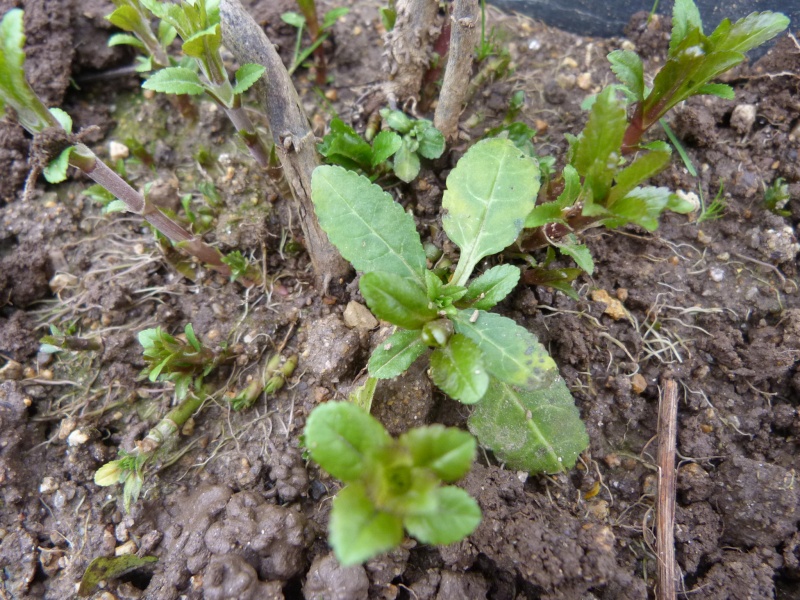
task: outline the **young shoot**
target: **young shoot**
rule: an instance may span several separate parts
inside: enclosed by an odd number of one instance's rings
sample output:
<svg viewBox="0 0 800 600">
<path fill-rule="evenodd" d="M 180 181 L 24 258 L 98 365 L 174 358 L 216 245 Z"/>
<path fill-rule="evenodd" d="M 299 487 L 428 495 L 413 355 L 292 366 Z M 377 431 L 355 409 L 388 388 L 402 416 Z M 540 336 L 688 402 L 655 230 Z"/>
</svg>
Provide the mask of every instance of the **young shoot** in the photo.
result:
<svg viewBox="0 0 800 600">
<path fill-rule="evenodd" d="M 302 14 L 287 12 L 280 15 L 283 21 L 297 29 L 297 34 L 292 63 L 288 70 L 291 75 L 306 62 L 309 56 L 314 55 L 315 81 L 316 85 L 321 86 L 327 84 L 327 66 L 323 42 L 330 36 L 330 32 L 338 19 L 348 14 L 351 10 L 346 7 L 338 7 L 326 12 L 321 23 L 319 22 L 315 0 L 296 0 Z M 303 33 L 307 28 L 312 43 L 306 48 L 302 48 Z"/>
<path fill-rule="evenodd" d="M 459 541 L 472 533 L 480 523 L 481 513 L 477 503 L 464 489 L 442 483 L 454 483 L 468 472 L 476 456 L 476 443 L 472 436 L 461 430 L 435 425 L 412 429 L 394 440 L 378 421 L 356 405 L 348 402 L 328 402 L 314 409 L 309 416 L 304 433 L 305 445 L 312 459 L 331 475 L 346 484 L 334 499 L 329 525 L 329 541 L 340 564 L 346 566 L 362 563 L 401 544 L 405 531 L 422 543 L 444 545 Z"/>
</svg>

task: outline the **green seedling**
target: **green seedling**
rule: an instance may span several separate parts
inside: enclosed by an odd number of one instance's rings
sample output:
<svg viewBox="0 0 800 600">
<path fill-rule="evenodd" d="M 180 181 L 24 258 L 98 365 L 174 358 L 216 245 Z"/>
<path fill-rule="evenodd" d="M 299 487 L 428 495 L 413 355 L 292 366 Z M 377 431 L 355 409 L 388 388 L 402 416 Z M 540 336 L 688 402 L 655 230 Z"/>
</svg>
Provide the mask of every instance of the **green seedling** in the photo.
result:
<svg viewBox="0 0 800 600">
<path fill-rule="evenodd" d="M 719 189 L 711 204 L 706 205 L 705 199 L 701 189 L 698 188 L 700 204 L 700 211 L 696 219 L 696 224 L 719 219 L 723 216 L 726 205 L 723 195 L 724 189 L 721 183 Z"/>
<path fill-rule="evenodd" d="M 296 0 L 301 13 L 287 12 L 280 15 L 283 21 L 297 29 L 297 37 L 291 66 L 288 70 L 291 75 L 314 53 L 316 74 L 315 81 L 317 85 L 325 85 L 327 78 L 327 68 L 324 50 L 322 44 L 329 36 L 331 30 L 339 18 L 349 13 L 350 9 L 346 7 L 338 7 L 326 12 L 320 25 L 317 13 L 315 0 Z M 302 49 L 303 32 L 307 29 L 312 42 L 307 48 Z"/>
<path fill-rule="evenodd" d="M 176 29 L 164 21 L 160 22 L 156 34 L 152 29 L 150 23 L 150 14 L 139 0 L 112 0 L 117 8 L 105 18 L 125 33 L 118 33 L 111 36 L 108 42 L 109 46 L 127 45 L 135 48 L 146 55 L 142 57 L 137 57 L 137 72 L 144 73 L 157 69 L 168 67 L 171 63 L 168 54 L 168 48 L 177 35 Z"/>
<path fill-rule="evenodd" d="M 480 523 L 481 513 L 477 503 L 464 489 L 442 483 L 454 483 L 468 472 L 475 458 L 476 446 L 474 438 L 461 430 L 435 425 L 413 429 L 394 440 L 379 422 L 354 404 L 346 402 L 329 402 L 314 409 L 308 419 L 304 433 L 305 444 L 312 459 L 333 476 L 347 485 L 334 498 L 329 525 L 329 541 L 340 564 L 347 566 L 358 564 L 401 545 L 405 531 L 422 543 L 444 545 L 459 541 L 472 533 Z"/>
<path fill-rule="evenodd" d="M 454 272 L 443 277 L 426 267 L 426 255 L 412 218 L 388 194 L 362 176 L 335 166 L 317 167 L 312 178 L 312 196 L 321 226 L 343 255 L 361 274 L 360 291 L 374 314 L 400 328 L 376 348 L 368 363 L 369 375 L 375 378 L 393 378 L 404 372 L 419 357 L 430 352 L 430 374 L 435 384 L 450 396 L 466 404 L 503 402 L 513 387 L 531 391 L 549 388 L 558 379 L 557 367 L 535 336 L 508 318 L 487 312 L 513 290 L 521 276 L 518 266 L 499 264 L 471 281 L 473 270 L 485 257 L 501 252 L 516 239 L 526 216 L 533 210 L 539 184 L 538 164 L 522 153 L 509 140 L 491 139 L 474 144 L 450 173 L 443 201 L 445 231 L 462 252 Z M 561 459 L 548 467 L 556 472 L 572 465 L 588 441 L 574 405 L 569 410 L 551 414 L 572 423 L 561 428 L 571 435 L 547 437 L 536 420 L 545 413 L 528 409 L 523 420 L 511 424 L 507 438 L 517 436 L 543 452 L 550 447 Z M 507 449 L 504 442 L 491 448 L 501 456 Z"/>
<path fill-rule="evenodd" d="M 353 129 L 338 118 L 334 118 L 330 124 L 330 131 L 317 147 L 321 155 L 325 157 L 328 163 L 342 166 L 351 170 L 364 173 L 374 180 L 388 170 L 387 162 L 400 148 L 403 142 L 400 135 L 392 131 L 381 131 L 372 140 L 371 144 L 359 135 Z"/>
<path fill-rule="evenodd" d="M 288 379 L 295 371 L 298 359 L 296 355 L 292 355 L 284 361 L 282 355 L 278 352 L 268 360 L 260 377 L 254 377 L 247 386 L 229 400 L 233 410 L 238 411 L 250 408 L 260 396 L 263 393 L 267 395 L 273 395 L 282 389 Z"/>
<path fill-rule="evenodd" d="M 512 141 L 516 147 L 531 157 L 536 157 L 536 151 L 531 139 L 536 135 L 537 131 L 524 123 L 515 120 L 524 106 L 525 100 L 525 96 L 523 90 L 519 90 L 513 94 L 509 100 L 509 105 L 502 124 L 487 131 L 482 138 L 501 137 L 505 137 Z M 542 175 L 545 180 L 547 179 L 546 175 L 543 171 Z M 540 159 L 540 169 L 542 166 Z"/>
<path fill-rule="evenodd" d="M 764 204 L 767 209 L 775 214 L 783 217 L 787 217 L 791 216 L 791 210 L 785 209 L 790 199 L 789 187 L 783 178 L 778 178 L 769 186 L 764 185 Z"/>
<path fill-rule="evenodd" d="M 31 178 L 41 171 L 49 183 L 59 183 L 66 178 L 68 165 L 80 170 L 118 199 L 127 210 L 141 216 L 181 249 L 229 277 L 231 271 L 222 261 L 221 253 L 176 223 L 127 183 L 81 142 L 81 134 L 72 134 L 72 120 L 67 113 L 57 108 L 48 110 L 26 81 L 24 71 L 24 43 L 23 12 L 19 9 L 12 9 L 5 14 L 0 25 L 0 113 L 12 108 L 19 124 L 34 136 L 31 161 L 34 166 Z"/>
<path fill-rule="evenodd" d="M 50 334 L 43 336 L 40 340 L 40 346 L 39 351 L 48 354 L 54 354 L 63 351 L 91 351 L 102 352 L 104 348 L 104 344 L 102 338 L 95 336 L 87 338 L 71 335 L 71 333 L 63 331 L 55 325 L 49 325 Z"/>
<path fill-rule="evenodd" d="M 182 51 L 188 59 L 176 66 L 170 66 L 154 71 L 142 86 L 146 89 L 169 94 L 207 95 L 223 109 L 247 148 L 260 167 L 273 174 L 275 165 L 271 158 L 270 148 L 258 132 L 242 105 L 242 94 L 254 84 L 265 72 L 265 67 L 251 63 L 242 65 L 235 73 L 235 83 L 231 84 L 221 54 L 222 39 L 218 0 L 182 0 L 178 5 L 155 0 L 138 0 L 163 23 L 173 28 L 182 41 Z"/>
<path fill-rule="evenodd" d="M 635 52 L 620 49 L 609 54 L 610 65 L 622 85 L 609 86 L 598 95 L 592 105 L 588 123 L 580 136 L 568 136 L 570 144 L 569 162 L 558 179 L 547 189 L 555 194 L 541 198 L 535 210 L 527 217 L 519 245 L 526 249 L 543 248 L 566 236 L 594 226 L 613 228 L 632 223 L 651 231 L 657 228 L 660 215 L 666 210 L 682 213 L 691 212 L 695 207 L 663 187 L 641 186 L 644 182 L 664 169 L 670 163 L 671 149 L 663 142 L 640 143 L 644 133 L 678 103 L 696 95 L 709 94 L 731 99 L 734 93 L 729 85 L 710 83 L 712 79 L 743 62 L 746 52 L 774 37 L 788 26 L 788 20 L 783 14 L 767 12 L 754 13 L 732 24 L 724 19 L 710 36 L 704 35 L 698 10 L 692 0 L 677 0 L 674 5 L 673 24 L 667 61 L 654 78 L 652 88 L 646 87 L 642 61 Z M 617 99 L 617 90 L 624 92 L 625 100 Z"/>
<path fill-rule="evenodd" d="M 396 22 L 397 17 L 397 13 L 395 4 L 395 0 L 389 0 L 386 6 L 379 9 L 382 24 L 386 32 L 392 31 Z"/>
<path fill-rule="evenodd" d="M 420 158 L 435 159 L 441 156 L 445 148 L 445 139 L 441 132 L 433 126 L 431 121 L 424 119 L 411 119 L 401 111 L 393 110 L 387 108 L 380 111 L 381 116 L 388 127 L 399 134 L 401 138 L 401 144 L 393 155 L 393 172 L 401 180 L 407 183 L 416 178 L 420 170 Z"/>
<path fill-rule="evenodd" d="M 481 35 L 479 44 L 476 50 L 476 61 L 481 64 L 487 59 L 493 56 L 499 56 L 504 55 L 508 56 L 508 52 L 498 38 L 495 28 L 492 29 L 487 36 L 486 30 L 486 0 L 481 0 L 480 4 L 481 18 Z"/>
</svg>

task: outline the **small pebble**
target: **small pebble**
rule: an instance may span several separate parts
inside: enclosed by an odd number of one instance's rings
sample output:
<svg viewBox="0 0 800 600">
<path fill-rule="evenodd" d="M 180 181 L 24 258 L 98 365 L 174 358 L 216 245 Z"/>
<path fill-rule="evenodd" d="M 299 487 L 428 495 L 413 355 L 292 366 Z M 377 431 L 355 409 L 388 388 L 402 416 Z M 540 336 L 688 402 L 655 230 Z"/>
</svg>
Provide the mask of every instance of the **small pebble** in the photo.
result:
<svg viewBox="0 0 800 600">
<path fill-rule="evenodd" d="M 44 477 L 39 487 L 39 492 L 42 494 L 48 494 L 53 492 L 57 490 L 59 486 L 57 481 L 52 477 L 46 476 L 48 477 Z"/>
<path fill-rule="evenodd" d="M 647 380 L 639 373 L 635 373 L 631 378 L 631 388 L 634 393 L 638 395 L 642 394 L 646 390 L 647 386 Z"/>
<path fill-rule="evenodd" d="M 735 107 L 732 113 L 730 123 L 732 128 L 741 134 L 745 134 L 749 132 L 755 122 L 756 116 L 756 106 L 751 104 L 740 104 Z"/>
<path fill-rule="evenodd" d="M 573 69 L 578 67 L 578 64 L 576 60 L 571 57 L 565 57 L 561 63 L 561 66 L 564 67 Z"/>
<path fill-rule="evenodd" d="M 119 160 L 128 158 L 130 154 L 130 150 L 126 145 L 116 141 L 111 141 L 109 144 L 109 158 L 115 162 Z"/>
<path fill-rule="evenodd" d="M 123 544 L 116 547 L 114 552 L 116 556 L 131 555 L 136 553 L 137 549 L 136 544 L 134 540 L 129 540 Z"/>
<path fill-rule="evenodd" d="M 75 447 L 80 446 L 84 444 L 89 440 L 89 436 L 83 430 L 79 429 L 75 429 L 68 435 L 67 440 L 67 444 L 71 447 Z"/>
<path fill-rule="evenodd" d="M 709 276 L 712 280 L 716 282 L 720 282 L 724 280 L 725 273 L 723 269 L 718 267 L 714 267 L 709 270 Z"/>
<path fill-rule="evenodd" d="M 577 76 L 576 83 L 579 88 L 583 90 L 589 90 L 592 85 L 592 78 L 590 72 L 584 72 Z"/>
</svg>

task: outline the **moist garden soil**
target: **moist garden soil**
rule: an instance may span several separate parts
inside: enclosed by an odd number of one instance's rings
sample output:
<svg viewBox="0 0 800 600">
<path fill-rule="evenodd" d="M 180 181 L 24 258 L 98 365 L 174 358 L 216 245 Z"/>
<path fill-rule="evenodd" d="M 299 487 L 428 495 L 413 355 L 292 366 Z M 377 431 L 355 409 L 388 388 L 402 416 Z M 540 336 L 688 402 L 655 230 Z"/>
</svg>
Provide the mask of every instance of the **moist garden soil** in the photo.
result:
<svg viewBox="0 0 800 600">
<path fill-rule="evenodd" d="M 364 374 L 368 354 L 390 329 L 358 314 L 358 285 L 345 281 L 321 295 L 315 287 L 292 206 L 253 165 L 219 110 L 205 100 L 185 102 L 143 94 L 136 75 L 114 71 L 131 63 L 132 55 L 107 47 L 109 2 L 25 1 L 30 79 L 49 105 L 61 105 L 74 117 L 76 129 L 97 126 L 90 139 L 99 155 L 107 157 L 111 140 L 127 144 L 132 154 L 118 165 L 137 187 L 154 181 L 151 196 L 183 215 L 177 198 L 191 193 L 194 212 L 210 205 L 200 192 L 212 183 L 220 197 L 205 239 L 255 257 L 270 277 L 270 284 L 248 290 L 197 267 L 181 276 L 176 254 L 162 246 L 137 216 L 104 213 L 79 175 L 56 187 L 39 180 L 24 196 L 29 140 L 15 124 L 0 122 L 0 368 L 0 598 L 71 598 L 91 560 L 129 551 L 159 560 L 103 585 L 96 598 L 192 598 L 635 599 L 653 597 L 655 586 L 656 419 L 663 379 L 679 382 L 676 544 L 680 596 L 716 599 L 800 598 L 800 483 L 797 479 L 800 383 L 800 298 L 795 228 L 800 216 L 800 45 L 785 34 L 766 56 L 727 75 L 737 100 L 697 97 L 675 110 L 670 120 L 699 175 L 693 178 L 679 158 L 654 183 L 701 194 L 707 207 L 718 194 L 725 208 L 714 219 L 666 214 L 658 231 L 594 229 L 583 235 L 596 261 L 596 273 L 576 280 L 577 301 L 546 287 L 519 287 L 498 309 L 535 332 L 549 349 L 574 395 L 592 442 L 574 470 L 549 476 L 508 471 L 486 451 L 461 485 L 477 498 L 485 517 L 476 532 L 461 543 L 438 549 L 410 542 L 388 555 L 349 569 L 339 569 L 326 543 L 326 524 L 338 483 L 303 459 L 299 439 L 308 413 L 323 400 L 342 399 Z M 423 238 L 442 246 L 440 203 L 446 175 L 470 143 L 503 118 L 513 91 L 524 90 L 527 103 L 518 118 L 537 128 L 536 150 L 564 162 L 565 132 L 578 133 L 587 117 L 580 104 L 613 80 L 605 54 L 632 42 L 652 71 L 665 60 L 669 18 L 633 18 L 627 40 L 582 38 L 491 9 L 490 22 L 512 59 L 513 73 L 478 88 L 462 118 L 464 136 L 437 162 L 425 164 L 419 180 L 390 190 L 417 217 Z M 143 381 L 138 331 L 158 325 L 176 333 L 189 321 L 207 346 L 228 348 L 234 359 L 209 379 L 217 391 L 150 469 L 140 499 L 126 515 L 119 488 L 100 488 L 92 481 L 97 468 L 133 447 L 173 402 L 169 386 Z M 333 83 L 317 95 L 302 70 L 295 76 L 318 136 L 333 113 L 358 121 L 363 95 L 382 79 L 379 3 L 359 0 L 326 44 Z M 435 392 L 421 367 L 379 388 L 372 411 L 394 433 L 431 421 L 464 427 L 468 409 Z M 284 342 L 283 355 L 298 354 L 299 367 L 285 388 L 242 412 L 231 412 L 226 398 L 242 389 Z M 278 18 L 294 2 L 253 2 L 250 8 L 289 62 L 295 33 Z M 38 353 L 47 324 L 103 340 L 103 352 Z M 764 188 L 780 176 L 790 185 L 789 217 L 764 209 Z"/>
</svg>

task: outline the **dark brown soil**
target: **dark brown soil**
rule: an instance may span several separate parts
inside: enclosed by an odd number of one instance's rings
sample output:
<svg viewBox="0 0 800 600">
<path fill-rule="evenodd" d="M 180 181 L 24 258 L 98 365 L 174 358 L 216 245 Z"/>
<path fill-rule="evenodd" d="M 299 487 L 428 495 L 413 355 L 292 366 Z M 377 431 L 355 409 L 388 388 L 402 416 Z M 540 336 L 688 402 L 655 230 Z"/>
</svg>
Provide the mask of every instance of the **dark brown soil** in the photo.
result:
<svg viewBox="0 0 800 600">
<path fill-rule="evenodd" d="M 337 482 L 303 460 L 298 441 L 307 415 L 320 401 L 343 397 L 363 373 L 370 350 L 388 331 L 343 316 L 349 302 L 361 300 L 354 285 L 334 299 L 316 293 L 292 208 L 253 166 L 219 110 L 201 100 L 187 113 L 164 97 L 145 98 L 133 76 L 68 87 L 68 81 L 126 64 L 130 55 L 106 50 L 108 2 L 0 1 L 0 8 L 26 5 L 31 83 L 52 104 L 62 103 L 80 127 L 100 125 L 95 151 L 107 157 L 110 140 L 144 148 L 125 162 L 127 176 L 137 187 L 151 181 L 167 203 L 188 192 L 200 201 L 199 183 L 214 183 L 223 203 L 205 239 L 259 258 L 277 282 L 272 288 L 247 290 L 202 271 L 196 283 L 182 277 L 142 222 L 124 214 L 106 215 L 83 191 L 89 184 L 79 176 L 55 188 L 40 181 L 28 199 L 21 192 L 27 174 L 28 138 L 13 124 L 0 122 L 0 503 L 0 598 L 70 598 L 91 559 L 124 550 L 160 557 L 158 563 L 107 583 L 98 598 L 338 598 L 644 599 L 655 594 L 654 510 L 656 417 L 662 378 L 680 382 L 676 548 L 681 598 L 800 599 L 800 485 L 797 481 L 800 385 L 800 300 L 796 227 L 800 217 L 800 46 L 787 35 L 760 61 L 729 74 L 737 100 L 692 99 L 670 118 L 700 175 L 691 177 L 678 157 L 655 183 L 701 194 L 708 205 L 720 189 L 726 208 L 717 220 L 668 214 L 654 235 L 632 227 L 585 234 L 598 268 L 575 283 L 579 302 L 547 288 L 518 289 L 500 310 L 532 329 L 548 347 L 573 392 L 592 442 L 574 470 L 553 477 L 506 471 L 485 453 L 462 484 L 479 500 L 485 520 L 469 539 L 444 549 L 408 544 L 361 567 L 342 569 L 331 557 L 324 534 Z M 502 118 L 514 90 L 527 92 L 521 119 L 538 127 L 537 148 L 564 163 L 565 132 L 578 133 L 585 118 L 580 102 L 613 79 L 604 56 L 624 41 L 581 38 L 490 10 L 516 66 L 511 76 L 479 90 L 464 115 L 473 139 Z M 176 333 L 188 322 L 211 348 L 227 343 L 238 359 L 211 382 L 220 386 L 175 444 L 163 451 L 130 515 L 123 512 L 120 490 L 95 486 L 95 470 L 141 439 L 172 403 L 170 391 L 138 378 L 143 364 L 136 332 L 158 325 Z M 327 44 L 337 112 L 347 119 L 370 84 L 381 80 L 378 4 L 358 1 Z M 467 409 L 438 395 L 420 370 L 378 389 L 373 412 L 394 432 L 430 421 L 464 425 Z M 242 413 L 230 412 L 223 392 L 242 389 L 285 338 L 300 365 L 287 388 Z M 464 143 L 397 193 L 424 223 L 436 222 L 446 172 L 466 149 Z M 104 339 L 103 352 L 42 354 L 37 351 L 48 324 Z M 669 22 L 634 20 L 628 35 L 654 68 L 663 59 Z M 254 13 L 289 60 L 295 32 L 278 18 L 294 2 L 252 2 Z M 789 218 L 765 210 L 762 192 L 780 176 L 790 184 Z M 315 127 L 330 117 L 301 71 L 296 77 Z M 626 313 L 614 320 L 592 296 L 599 289 L 622 301 Z M 742 121 L 740 105 L 754 105 L 756 119 Z"/>
</svg>

